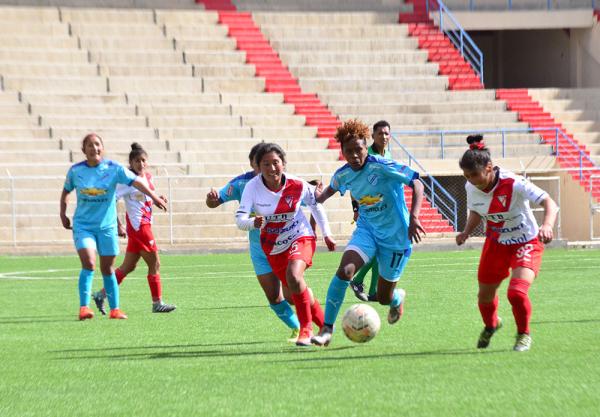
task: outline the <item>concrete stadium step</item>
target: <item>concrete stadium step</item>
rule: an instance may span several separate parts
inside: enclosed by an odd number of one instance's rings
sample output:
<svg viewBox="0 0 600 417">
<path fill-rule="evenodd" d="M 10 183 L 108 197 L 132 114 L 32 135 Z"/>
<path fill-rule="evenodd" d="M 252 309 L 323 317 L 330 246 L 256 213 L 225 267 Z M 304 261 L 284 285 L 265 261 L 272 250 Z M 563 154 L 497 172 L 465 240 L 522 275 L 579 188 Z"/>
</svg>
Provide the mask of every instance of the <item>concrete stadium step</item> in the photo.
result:
<svg viewBox="0 0 600 417">
<path fill-rule="evenodd" d="M 100 75 L 100 70 L 96 65 L 88 64 L 63 65 L 61 64 L 41 64 L 33 63 L 25 65 L 17 62 L 10 63 L 6 62 L 0 62 L 0 70 L 3 75 L 8 78 L 14 78 L 25 77 L 29 78 L 54 77 L 62 78 L 69 77 L 96 77 Z"/>
<path fill-rule="evenodd" d="M 154 155 L 160 153 L 170 150 L 167 142 L 156 139 L 138 139 L 134 137 L 128 138 L 103 137 L 105 148 L 107 153 L 127 154 L 131 149 L 131 143 L 135 141 L 139 143 L 149 154 L 149 160 L 151 165 Z M 84 155 L 81 153 L 83 134 L 81 138 L 67 138 L 59 139 L 58 143 L 61 149 L 69 150 L 78 158 Z M 126 157 L 123 161 L 127 161 Z M 53 141 L 52 143 L 57 143 Z"/>
<path fill-rule="evenodd" d="M 413 135 L 394 135 L 400 142 L 403 146 L 412 148 L 415 147 L 428 147 L 439 148 L 441 145 L 441 140 L 439 135 L 432 136 L 428 135 L 419 136 Z M 507 147 L 513 144 L 540 144 L 541 138 L 538 134 L 516 133 L 507 133 L 504 138 L 504 142 Z M 444 145 L 462 147 L 466 150 L 466 134 L 450 134 L 446 133 L 444 136 Z M 486 145 L 495 146 L 501 146 L 503 139 L 501 134 L 497 133 L 485 133 L 485 141 Z M 392 149 L 395 147 L 392 144 Z"/>
<path fill-rule="evenodd" d="M 25 152 L 36 151 L 57 150 L 61 149 L 59 141 L 46 139 L 37 138 L 39 139 L 21 138 L 0 138 L 0 149 L 4 152 L 14 152 L 18 151 L 22 153 Z M 81 148 L 81 140 L 79 143 L 79 148 Z"/>
<path fill-rule="evenodd" d="M 308 139 L 304 138 L 295 138 L 283 139 L 279 138 L 274 141 L 281 146 L 287 152 L 301 152 L 307 150 L 318 150 L 325 151 L 328 144 L 326 140 L 312 138 Z M 213 136 L 209 138 L 185 139 L 169 140 L 169 148 L 184 151 L 201 151 L 215 145 L 215 140 Z M 232 149 L 241 149 L 246 150 L 246 157 L 251 147 L 261 141 L 256 138 L 232 138 L 227 140 L 227 145 Z"/>
<path fill-rule="evenodd" d="M 107 82 L 105 78 L 97 77 L 48 77 L 44 78 L 24 77 L 19 78 L 5 78 L 5 88 L 21 91 L 27 93 L 31 91 L 44 91 L 53 92 L 72 93 L 76 92 L 98 94 L 107 91 Z"/>
<path fill-rule="evenodd" d="M 50 126 L 54 129 L 58 129 L 66 127 L 85 129 L 116 128 L 129 128 L 136 129 L 148 127 L 147 122 L 145 117 L 133 116 L 119 116 L 97 117 L 90 117 L 80 116 L 76 117 L 70 116 L 40 116 L 42 126 Z"/>
<path fill-rule="evenodd" d="M 528 157 L 537 155 L 544 156 L 552 155 L 553 151 L 552 147 L 548 145 L 542 146 L 537 144 L 527 145 L 519 145 L 511 143 L 504 148 L 504 154 L 501 146 L 487 145 L 495 159 L 502 156 L 507 158 L 527 155 Z M 441 149 L 437 148 L 423 147 L 411 147 L 410 152 L 420 161 L 426 159 L 442 159 Z M 462 156 L 467 148 L 463 145 L 459 146 L 445 146 L 444 151 L 444 158 L 458 161 Z"/>
<path fill-rule="evenodd" d="M 324 52 L 318 51 L 308 51 L 296 52 L 280 51 L 279 54 L 283 62 L 290 66 L 305 64 L 315 63 L 335 65 L 354 64 L 363 64 L 373 57 L 371 53 L 358 52 L 349 54 L 344 52 L 334 52 L 328 51 Z M 420 50 L 401 50 L 403 51 L 385 52 L 385 51 L 377 53 L 377 60 L 378 64 L 396 64 L 423 63 L 427 63 L 427 53 Z"/>
<path fill-rule="evenodd" d="M 255 76 L 256 68 L 252 65 L 240 65 L 239 63 L 233 64 L 215 65 L 217 64 L 209 65 L 193 63 L 191 66 L 194 76 L 199 77 L 232 77 L 236 78 L 251 77 Z"/>
<path fill-rule="evenodd" d="M 273 38 L 277 39 L 284 38 L 299 38 L 308 37 L 323 38 L 323 39 L 376 37 L 380 38 L 393 36 L 396 37 L 408 36 L 408 26 L 395 24 L 391 25 L 352 26 L 346 25 L 311 25 L 293 26 L 274 24 L 263 24 L 259 26 L 261 30 L 268 38 Z"/>
<path fill-rule="evenodd" d="M 225 92 L 221 94 L 222 102 L 226 104 L 237 105 L 272 105 L 279 104 L 284 102 L 284 97 L 282 93 L 236 93 Z"/>
<path fill-rule="evenodd" d="M 388 112 L 385 119 L 395 128 L 399 128 L 402 126 L 420 124 L 438 124 L 447 123 L 447 124 L 492 122 L 497 123 L 504 123 L 508 124 L 517 122 L 516 114 L 509 112 L 466 113 L 442 113 L 420 114 L 396 114 L 390 117 Z M 356 117 L 365 117 L 362 113 L 347 114 L 339 113 L 340 118 L 344 120 Z"/>
<path fill-rule="evenodd" d="M 476 91 L 456 91 L 422 92 L 418 94 L 407 92 L 386 92 L 370 95 L 359 94 L 356 92 L 318 92 L 319 97 L 329 104 L 331 102 L 349 104 L 381 104 L 381 103 L 402 105 L 417 104 L 446 103 L 451 103 L 469 101 L 494 101 L 495 94 L 493 90 L 480 90 Z"/>
<path fill-rule="evenodd" d="M 234 164 L 234 168 L 238 170 L 238 162 L 248 158 L 248 151 L 244 149 L 243 151 L 218 151 L 214 150 L 206 151 L 186 151 L 181 153 L 181 162 L 188 163 L 210 163 L 218 160 L 222 165 L 230 164 Z M 315 163 L 326 162 L 337 162 L 339 156 L 338 152 L 325 152 L 319 149 L 320 150 L 305 150 L 302 154 L 302 158 Z M 291 164 L 294 160 L 299 158 L 296 155 L 289 154 L 287 158 Z"/>
<path fill-rule="evenodd" d="M 59 10 L 54 7 L 14 7 L 2 5 L 0 8 L 0 17 L 5 20 L 9 20 L 28 21 L 34 23 L 59 22 L 60 17 Z"/>
<path fill-rule="evenodd" d="M 142 23 L 149 24 L 154 24 L 154 14 L 152 10 L 136 9 L 84 8 L 61 8 L 61 13 L 63 21 L 70 22 L 86 23 L 110 22 L 113 24 L 133 25 Z"/>
<path fill-rule="evenodd" d="M 397 79 L 366 79 L 312 78 L 304 77 L 298 81 L 302 88 L 307 91 L 317 91 L 320 93 L 334 91 L 354 90 L 375 92 L 400 90 L 405 92 L 412 91 L 443 91 L 447 86 L 448 82 L 445 77 L 409 77 Z"/>
<path fill-rule="evenodd" d="M 218 22 L 218 13 L 214 11 L 207 11 L 197 10 L 185 11 L 163 10 L 156 10 L 156 20 L 158 24 L 177 25 L 185 25 L 186 27 L 198 25 L 208 25 L 212 24 L 216 25 Z"/>
<path fill-rule="evenodd" d="M 393 77 L 401 77 L 419 75 L 428 75 L 432 76 L 437 75 L 439 69 L 437 64 L 429 63 L 424 64 L 388 65 L 357 65 L 353 66 L 335 65 L 293 65 L 289 67 L 290 71 L 297 77 L 301 78 L 306 77 L 319 77 L 330 78 L 334 77 L 347 78 L 367 78 L 372 77 L 376 78 Z"/>
<path fill-rule="evenodd" d="M 11 126 L 29 128 L 34 128 L 39 126 L 39 120 L 35 116 L 31 116 L 26 113 L 28 112 L 22 110 L 20 114 L 10 115 L 0 114 L 0 126 Z"/>
<path fill-rule="evenodd" d="M 193 50 L 186 49 L 183 53 L 183 61 L 188 63 L 201 65 L 222 64 L 246 64 L 246 54 L 242 51 L 221 51 L 217 52 L 213 51 Z"/>
<path fill-rule="evenodd" d="M 403 51 L 407 49 L 411 49 L 416 50 L 418 46 L 417 40 L 413 38 L 400 37 L 389 39 L 368 38 L 360 37 L 362 38 L 338 39 L 334 40 L 315 37 L 310 37 L 306 38 L 293 38 L 271 39 L 271 45 L 277 50 L 285 50 L 286 52 L 299 51 L 303 51 L 313 49 L 320 51 L 342 51 L 346 50 L 359 51 L 369 51 L 375 49 L 383 50 L 387 52 L 392 51 Z"/>
<path fill-rule="evenodd" d="M 161 65 L 170 64 L 172 65 L 184 63 L 183 55 L 172 50 L 155 51 L 130 51 L 108 50 L 102 51 L 89 51 L 89 58 L 91 62 L 97 62 L 101 64 L 118 65 L 125 65 L 134 64 L 139 66 L 144 65 Z"/>
<path fill-rule="evenodd" d="M 0 48 L 0 61 L 18 62 L 23 61 L 28 63 L 33 62 L 43 63 L 50 62 L 59 62 L 63 64 L 84 64 L 89 62 L 88 52 L 84 50 L 71 49 L 45 48 L 39 49 L 41 48 Z"/>
<path fill-rule="evenodd" d="M 151 92 L 155 93 L 159 92 L 166 93 L 193 93 L 191 92 L 202 93 L 204 90 L 201 79 L 197 79 L 185 77 L 110 77 L 109 82 L 111 92 L 134 93 L 147 93 Z"/>
<path fill-rule="evenodd" d="M 176 105 L 189 106 L 219 104 L 223 104 L 222 95 L 218 93 L 212 93 L 192 94 L 189 92 L 179 93 L 142 93 L 128 92 L 126 95 L 130 103 L 139 105 Z"/>
<path fill-rule="evenodd" d="M 194 116 L 198 117 L 205 116 L 225 116 L 234 114 L 230 105 L 223 105 L 219 104 L 209 105 L 186 105 L 170 104 L 166 105 L 158 104 L 142 104 L 137 105 L 139 113 L 148 116 L 152 119 L 153 116 L 160 117 L 167 117 L 174 116 L 185 117 Z"/>
<path fill-rule="evenodd" d="M 277 105 L 253 105 L 245 104 L 235 105 L 231 105 L 232 114 L 251 115 L 280 116 L 287 115 L 293 115 L 295 112 L 295 105 L 281 103 Z"/>
<path fill-rule="evenodd" d="M 60 37 L 69 36 L 69 28 L 67 24 L 59 22 L 58 17 L 56 20 L 42 23 L 28 24 L 23 24 L 21 20 L 8 20 L 0 14 L 0 20 L 2 23 L 0 30 L 0 39 L 7 37 L 29 37 L 33 38 L 38 37 L 42 38 L 45 37 Z"/>
<path fill-rule="evenodd" d="M 222 25 L 214 24 L 187 26 L 174 23 L 167 23 L 162 25 L 163 34 L 169 38 L 177 39 L 194 38 L 209 39 L 226 38 L 228 34 L 228 29 Z"/>
<path fill-rule="evenodd" d="M 76 36 L 90 38 L 97 37 L 101 33 L 106 33 L 112 38 L 116 37 L 149 38 L 165 38 L 164 29 L 154 23 L 130 24 L 114 23 L 110 21 L 102 22 L 87 22 L 83 23 L 75 22 L 68 23 L 72 33 Z"/>
<path fill-rule="evenodd" d="M 108 127 L 104 128 L 98 128 L 93 131 L 100 135 L 104 140 L 123 139 L 140 141 L 145 140 L 155 140 L 157 139 L 155 130 L 150 128 L 119 128 Z M 59 139 L 76 139 L 81 140 L 90 131 L 87 129 L 72 127 L 52 127 L 52 137 Z"/>
<path fill-rule="evenodd" d="M 475 111 L 484 112 L 500 112 L 505 110 L 505 104 L 497 101 L 477 101 L 469 102 L 451 102 L 419 104 L 353 104 L 335 103 L 330 106 L 333 112 L 337 114 L 349 113 L 352 114 L 361 114 L 378 115 L 390 113 L 403 113 L 418 114 L 441 113 L 463 113 Z"/>
<path fill-rule="evenodd" d="M 0 126 L 0 138 L 4 139 L 29 138 L 34 138 L 47 139 L 51 136 L 48 128 L 36 127 L 22 127 Z"/>
<path fill-rule="evenodd" d="M 108 38 L 110 37 L 99 37 L 95 38 L 87 37 L 80 38 L 82 47 L 99 52 L 104 51 L 110 51 L 115 50 L 125 52 L 132 50 L 134 51 L 147 50 L 150 52 L 154 51 L 170 50 L 174 49 L 173 41 L 170 39 L 166 39 L 157 26 L 155 26 L 156 36 L 148 38 L 118 37 Z"/>
<path fill-rule="evenodd" d="M 301 127 L 305 125 L 305 121 L 304 117 L 298 116 L 281 116 L 245 115 L 238 115 L 218 116 L 214 115 L 206 116 L 154 116 L 149 118 L 150 126 L 171 128 L 172 127 L 211 127 L 215 126 L 228 127 L 241 127 L 248 126 L 255 127 L 259 126 L 264 127 L 277 127 L 281 126 L 294 127 Z"/>
<path fill-rule="evenodd" d="M 290 12 L 294 11 L 303 12 L 344 12 L 367 11 L 387 12 L 397 15 L 399 10 L 412 10 L 412 6 L 407 5 L 403 2 L 398 0 L 378 0 L 366 2 L 357 0 L 351 0 L 327 2 L 317 2 L 313 0 L 291 1 L 280 1 L 273 3 L 262 0 L 235 0 L 234 3 L 238 6 L 239 10 L 258 11 L 267 11 Z"/>
<path fill-rule="evenodd" d="M 67 151 L 59 150 L 29 151 L 25 154 L 21 151 L 7 151 L 3 150 L 0 153 L 0 164 L 12 163 L 25 160 L 29 163 L 45 164 L 50 163 L 70 162 L 70 153 Z"/>
<path fill-rule="evenodd" d="M 298 162 L 289 160 L 287 166 L 287 171 L 296 175 L 306 175 L 312 173 L 318 176 L 321 172 L 325 173 L 334 172 L 337 168 L 341 166 L 339 162 Z M 206 163 L 201 165 L 197 164 L 190 165 L 190 174 L 195 175 L 210 175 L 215 174 L 236 176 L 240 174 L 240 168 L 225 166 L 219 163 Z"/>
<path fill-rule="evenodd" d="M 0 31 L 0 44 L 2 49 L 8 48 L 17 49 L 40 49 L 44 48 L 65 49 L 78 49 L 79 45 L 77 39 L 66 34 L 64 36 L 58 35 L 21 36 L 17 36 L 5 32 L 3 27 Z"/>
<path fill-rule="evenodd" d="M 398 20 L 397 14 L 393 13 L 374 13 L 370 12 L 360 13 L 354 13 L 350 12 L 342 13 L 264 13 L 253 13 L 254 20 L 261 25 L 266 24 L 273 24 L 291 26 L 324 25 L 322 26 L 337 25 L 354 25 L 358 27 L 363 26 L 377 24 L 395 24 Z"/>
<path fill-rule="evenodd" d="M 78 104 L 66 104 L 57 102 L 56 104 L 50 104 L 44 103 L 31 105 L 31 111 L 32 115 L 43 115 L 43 117 L 51 117 L 55 116 L 62 117 L 77 115 L 87 117 L 127 116 L 136 116 L 136 111 L 135 106 L 126 104 L 112 104 L 108 105 L 104 104 L 87 104 L 83 107 Z"/>
<path fill-rule="evenodd" d="M 139 66 L 131 65 L 107 65 L 105 64 L 100 67 L 100 71 L 101 75 L 111 77 L 134 77 L 138 78 L 179 77 L 192 77 L 194 71 L 192 66 L 179 63 L 180 64 L 162 65 L 143 65 Z"/>
<path fill-rule="evenodd" d="M 236 42 L 234 39 L 225 37 L 218 39 L 220 38 L 195 38 L 175 36 L 175 44 L 179 50 L 180 49 L 187 51 L 234 51 L 236 48 Z"/>
<path fill-rule="evenodd" d="M 0 168 L 1 172 L 10 172 L 11 175 L 16 176 L 62 176 L 64 177 L 72 163 L 69 162 L 64 164 L 56 163 L 34 164 L 28 164 L 0 163 Z M 154 163 L 153 168 L 156 172 L 167 173 L 171 175 L 188 175 L 192 168 L 186 164 L 178 163 Z M 74 162 L 76 163 L 84 159 L 83 156 L 79 159 Z M 120 161 L 123 163 L 126 161 Z"/>
</svg>

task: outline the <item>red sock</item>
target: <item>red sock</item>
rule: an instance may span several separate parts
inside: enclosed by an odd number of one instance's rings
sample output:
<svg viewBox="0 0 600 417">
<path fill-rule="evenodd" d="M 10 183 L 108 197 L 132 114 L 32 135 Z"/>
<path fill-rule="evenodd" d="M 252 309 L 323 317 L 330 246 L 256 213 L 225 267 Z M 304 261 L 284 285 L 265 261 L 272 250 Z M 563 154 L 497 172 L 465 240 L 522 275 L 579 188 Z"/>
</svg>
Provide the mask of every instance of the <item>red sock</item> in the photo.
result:
<svg viewBox="0 0 600 417">
<path fill-rule="evenodd" d="M 507 294 L 508 299 L 512 306 L 512 309 L 516 324 L 518 333 L 524 333 L 529 334 L 529 322 L 532 310 L 530 300 L 528 294 L 530 283 L 523 279 L 516 279 L 512 278 L 510 282 Z"/>
<path fill-rule="evenodd" d="M 486 328 L 496 328 L 498 320 L 497 314 L 498 304 L 498 297 L 495 297 L 491 303 L 478 303 L 479 308 L 484 324 Z"/>
<path fill-rule="evenodd" d="M 312 318 L 310 302 L 310 295 L 307 287 L 302 293 L 298 294 L 292 294 L 292 298 L 295 306 L 297 315 L 300 323 L 301 329 L 312 329 Z"/>
<path fill-rule="evenodd" d="M 162 289 L 160 277 L 160 274 L 156 274 L 152 275 L 150 273 L 147 277 L 148 282 L 153 301 L 158 301 L 161 299 L 162 293 Z"/>
<path fill-rule="evenodd" d="M 314 302 L 311 306 L 312 321 L 319 329 L 323 327 L 324 323 L 324 313 L 317 299 L 315 298 L 314 297 Z"/>
<path fill-rule="evenodd" d="M 115 268 L 115 274 L 118 285 L 120 285 L 126 276 L 118 267 L 116 270 Z"/>
</svg>

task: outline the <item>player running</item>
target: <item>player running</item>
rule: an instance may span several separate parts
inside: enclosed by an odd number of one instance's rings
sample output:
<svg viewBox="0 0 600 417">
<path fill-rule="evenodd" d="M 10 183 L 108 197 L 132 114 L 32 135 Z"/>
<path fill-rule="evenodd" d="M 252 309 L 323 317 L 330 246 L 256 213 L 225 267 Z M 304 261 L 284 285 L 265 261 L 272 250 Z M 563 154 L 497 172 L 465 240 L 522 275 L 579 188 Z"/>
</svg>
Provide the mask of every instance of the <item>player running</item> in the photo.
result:
<svg viewBox="0 0 600 417">
<path fill-rule="evenodd" d="M 119 251 L 117 231 L 115 191 L 118 183 L 131 185 L 150 197 L 157 206 L 166 210 L 166 203 L 145 185 L 142 179 L 116 162 L 103 159 L 104 145 L 99 135 L 91 133 L 83 137 L 82 150 L 86 157 L 85 161 L 73 165 L 68 171 L 60 199 L 60 217 L 64 228 L 73 230 L 74 243 L 82 265 L 79 277 L 79 294 L 80 302 L 79 321 L 95 317 L 89 305 L 97 251 L 100 256 L 100 267 L 107 296 L 111 311 L 109 318 L 114 319 L 126 319 L 127 317 L 119 308 L 119 291 L 113 268 L 115 258 Z M 68 195 L 76 189 L 77 203 L 72 225 L 66 214 Z"/>
<path fill-rule="evenodd" d="M 297 317 L 288 301 L 292 299 L 287 287 L 282 287 L 281 283 L 274 274 L 260 243 L 260 232 L 257 228 L 248 232 L 250 256 L 258 281 L 262 288 L 269 303 L 270 308 L 281 321 L 293 331 L 288 341 L 295 343 L 299 334 L 300 324 Z M 255 157 L 258 150 L 265 143 L 258 143 L 252 147 L 249 156 L 250 165 L 254 169 L 232 179 L 220 190 L 211 189 L 206 198 L 206 205 L 210 208 L 215 208 L 226 202 L 235 200 L 240 201 L 244 190 L 249 181 L 260 173 Z"/>
<path fill-rule="evenodd" d="M 379 273 L 377 261 L 375 257 L 362 267 L 350 282 L 350 286 L 356 297 L 362 301 L 377 301 L 377 284 Z M 387 159 L 392 159 L 391 152 L 387 149 L 391 135 L 390 131 L 391 127 L 387 121 L 382 120 L 377 122 L 373 125 L 372 132 L 373 143 L 368 149 L 368 155 L 377 155 Z M 364 293 L 364 280 L 369 271 L 371 271 L 371 280 L 368 292 Z M 353 210 L 354 214 L 354 221 L 356 222 L 358 218 L 359 205 L 357 201 L 352 199 Z"/>
<path fill-rule="evenodd" d="M 318 335 L 311 338 L 314 345 L 327 346 L 331 340 L 335 321 L 345 297 L 346 290 L 354 273 L 376 256 L 379 266 L 379 275 L 377 293 L 379 304 L 389 305 L 388 323 L 393 324 L 399 320 L 403 312 L 404 290 L 395 287 L 411 255 L 412 240 L 416 243 L 421 241 L 424 231 L 418 219 L 423 197 L 423 185 L 419 179 L 419 174 L 408 167 L 397 162 L 368 154 L 367 141 L 369 134 L 369 127 L 355 118 L 346 122 L 336 131 L 335 139 L 341 146 L 342 153 L 348 163 L 334 173 L 330 184 L 316 200 L 321 204 L 337 192 L 343 195 L 347 191 L 351 191 L 353 198 L 359 202 L 359 214 L 357 226 L 345 250 L 338 269 L 329 286 L 325 314 L 325 324 Z M 409 214 L 404 197 L 404 188 L 405 184 L 413 189 L 411 210 Z"/>
<path fill-rule="evenodd" d="M 466 225 L 463 231 L 456 236 L 456 243 L 461 246 L 480 223 L 482 219 L 486 219 L 486 237 L 481 256 L 478 271 L 479 292 L 478 297 L 478 305 L 485 327 L 481 333 L 477 343 L 477 348 L 487 348 L 493 335 L 502 325 L 501 319 L 497 316 L 498 302 L 498 289 L 502 281 L 512 273 L 507 292 L 508 299 L 511 304 L 518 332 L 513 350 L 518 351 L 528 351 L 532 343 L 529 325 L 532 310 L 528 292 L 530 286 L 539 272 L 544 245 L 553 239 L 553 229 L 558 210 L 557 206 L 547 193 L 523 177 L 511 173 L 493 165 L 489 150 L 485 146 L 482 135 L 473 135 L 466 138 L 470 148 L 464 153 L 459 163 L 466 179 L 467 205 L 469 213 Z M 539 229 L 530 207 L 529 202 L 541 205 L 544 209 L 543 223 Z"/>
<path fill-rule="evenodd" d="M 124 199 L 126 211 L 126 229 L 118 220 L 118 234 L 123 237 L 128 236 L 128 242 L 125 256 L 123 262 L 114 272 L 119 286 L 127 275 L 134 271 L 140 258 L 144 260 L 148 267 L 147 279 L 152 297 L 152 313 L 168 313 L 176 309 L 176 305 L 164 303 L 162 299 L 162 285 L 160 275 L 160 262 L 157 245 L 152 230 L 152 199 L 144 194 L 135 187 L 119 184 L 116 191 L 116 199 Z M 151 175 L 148 169 L 148 154 L 140 144 L 133 142 L 129 156 L 129 168 L 151 190 L 155 190 Z M 99 311 L 104 315 L 106 314 L 104 303 L 106 296 L 105 287 L 93 294 L 94 301 Z M 166 197 L 160 196 L 163 201 L 167 202 Z"/>
<path fill-rule="evenodd" d="M 319 327 L 323 327 L 323 312 L 316 297 L 312 296 L 304 278 L 304 271 L 311 266 L 316 244 L 314 232 L 301 209 L 302 202 L 309 208 L 323 233 L 328 250 L 335 250 L 335 242 L 330 235 L 329 225 L 323 207 L 317 204 L 315 198 L 315 188 L 302 179 L 284 172 L 286 163 L 285 154 L 279 145 L 268 143 L 257 149 L 256 162 L 260 170 L 260 175 L 255 176 L 245 187 L 236 216 L 236 223 L 241 230 L 249 230 L 260 229 L 260 240 L 262 248 L 274 273 L 281 281 L 283 285 L 289 287 L 300 323 L 300 333 L 296 342 L 297 346 L 311 346 L 312 321 Z"/>
</svg>

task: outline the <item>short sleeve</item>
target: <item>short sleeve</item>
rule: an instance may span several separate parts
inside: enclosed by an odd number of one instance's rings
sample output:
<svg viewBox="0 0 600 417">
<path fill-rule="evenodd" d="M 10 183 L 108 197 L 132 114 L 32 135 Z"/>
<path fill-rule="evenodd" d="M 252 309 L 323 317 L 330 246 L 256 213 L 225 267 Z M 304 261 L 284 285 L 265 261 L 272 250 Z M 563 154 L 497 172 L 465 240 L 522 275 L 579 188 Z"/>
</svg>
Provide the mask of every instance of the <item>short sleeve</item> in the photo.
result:
<svg viewBox="0 0 600 417">
<path fill-rule="evenodd" d="M 347 188 L 344 182 L 342 181 L 340 176 L 338 172 L 337 172 L 332 176 L 329 187 L 335 191 L 339 191 L 340 195 L 343 196 L 347 190 Z"/>
<path fill-rule="evenodd" d="M 124 184 L 128 186 L 130 186 L 134 181 L 137 177 L 135 173 L 128 169 L 126 169 L 121 165 L 116 163 L 117 167 L 117 183 Z"/>
<path fill-rule="evenodd" d="M 539 205 L 548 197 L 548 193 L 543 190 L 524 177 L 518 176 L 515 182 L 515 190 L 525 198 L 531 202 Z"/>
<path fill-rule="evenodd" d="M 224 186 L 224 187 L 219 190 L 219 198 L 222 203 L 235 200 L 241 200 L 241 196 L 239 190 L 234 181 L 231 181 Z"/>
<path fill-rule="evenodd" d="M 63 188 L 68 192 L 71 192 L 75 187 L 73 179 L 73 168 L 71 167 L 68 171 L 65 180 Z"/>
<path fill-rule="evenodd" d="M 385 176 L 392 179 L 397 180 L 404 184 L 411 185 L 413 181 L 419 178 L 419 173 L 413 170 L 409 167 L 392 160 L 383 159 L 379 158 L 378 161 L 383 168 L 383 172 Z"/>
<path fill-rule="evenodd" d="M 131 188 L 132 187 L 121 184 L 117 184 L 115 196 L 116 200 L 123 198 L 131 193 Z"/>
</svg>

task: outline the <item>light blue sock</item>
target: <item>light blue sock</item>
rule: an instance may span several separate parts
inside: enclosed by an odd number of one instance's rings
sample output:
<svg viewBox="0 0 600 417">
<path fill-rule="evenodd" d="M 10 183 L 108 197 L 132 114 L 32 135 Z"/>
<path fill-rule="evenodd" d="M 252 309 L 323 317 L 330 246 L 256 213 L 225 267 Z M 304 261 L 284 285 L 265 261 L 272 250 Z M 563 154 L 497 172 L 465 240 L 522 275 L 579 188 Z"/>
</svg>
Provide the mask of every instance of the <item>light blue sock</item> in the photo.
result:
<svg viewBox="0 0 600 417">
<path fill-rule="evenodd" d="M 94 270 L 81 269 L 79 276 L 78 286 L 80 302 L 80 307 L 87 306 L 89 305 L 91 298 L 91 294 L 92 282 L 94 274 Z"/>
<path fill-rule="evenodd" d="M 300 329 L 300 324 L 298 318 L 291 307 L 289 303 L 284 299 L 283 301 L 277 304 L 270 304 L 270 308 L 274 311 L 278 318 L 282 321 L 291 329 Z"/>
<path fill-rule="evenodd" d="M 344 300 L 346 291 L 350 283 L 349 281 L 342 280 L 336 274 L 332 279 L 329 286 L 327 294 L 325 313 L 324 320 L 325 324 L 332 326 L 335 322 L 342 304 Z"/>
<path fill-rule="evenodd" d="M 111 310 L 119 307 L 119 289 L 116 278 L 114 272 L 109 275 L 103 275 L 103 281 L 104 287 L 110 308 Z"/>
<path fill-rule="evenodd" d="M 397 307 L 402 303 L 404 296 L 404 292 L 398 289 L 394 289 L 393 297 L 390 303 L 391 308 L 392 307 Z"/>
</svg>

